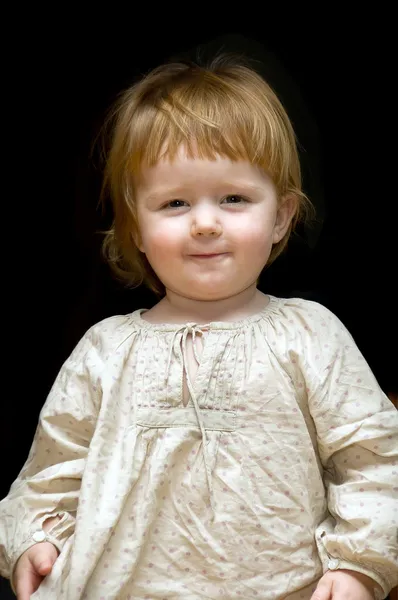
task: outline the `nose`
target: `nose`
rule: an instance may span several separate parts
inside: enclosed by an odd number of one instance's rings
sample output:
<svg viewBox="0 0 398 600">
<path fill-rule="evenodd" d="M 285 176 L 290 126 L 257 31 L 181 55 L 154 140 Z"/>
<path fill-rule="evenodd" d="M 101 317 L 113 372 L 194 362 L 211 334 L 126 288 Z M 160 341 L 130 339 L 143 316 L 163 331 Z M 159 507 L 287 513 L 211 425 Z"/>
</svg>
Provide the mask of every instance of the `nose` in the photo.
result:
<svg viewBox="0 0 398 600">
<path fill-rule="evenodd" d="M 219 237 L 222 232 L 222 227 L 213 209 L 207 207 L 200 210 L 195 211 L 192 219 L 191 234 L 196 237 L 196 236 L 213 237 Z"/>
</svg>

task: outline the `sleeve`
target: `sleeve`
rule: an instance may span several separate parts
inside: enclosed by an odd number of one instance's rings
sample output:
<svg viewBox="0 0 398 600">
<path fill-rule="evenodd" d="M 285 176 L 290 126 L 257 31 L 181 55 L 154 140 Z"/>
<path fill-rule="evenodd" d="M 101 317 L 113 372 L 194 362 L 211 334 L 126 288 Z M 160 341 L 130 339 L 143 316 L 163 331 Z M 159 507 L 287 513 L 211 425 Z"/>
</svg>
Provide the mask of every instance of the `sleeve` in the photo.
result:
<svg viewBox="0 0 398 600">
<path fill-rule="evenodd" d="M 100 362 L 95 346 L 93 333 L 91 329 L 80 341 L 62 367 L 42 408 L 32 446 L 27 460 L 5 499 L 0 502 L 0 574 L 11 580 L 14 567 L 21 554 L 37 542 L 50 541 L 61 551 L 63 546 L 74 530 L 81 480 L 88 448 L 93 434 L 100 402 L 100 387 L 98 383 Z M 57 515 L 62 519 L 46 532 L 41 527 L 48 518 Z"/>
<path fill-rule="evenodd" d="M 318 447 L 324 470 L 324 478 L 328 502 L 329 516 L 319 527 L 316 534 L 318 549 L 325 570 L 348 569 L 366 574 L 381 586 L 385 595 L 398 583 L 398 411 L 381 390 L 373 374 L 350 334 L 336 316 L 324 307 L 320 307 L 320 319 L 310 343 L 306 348 L 305 367 L 309 408 L 316 427 Z"/>
</svg>

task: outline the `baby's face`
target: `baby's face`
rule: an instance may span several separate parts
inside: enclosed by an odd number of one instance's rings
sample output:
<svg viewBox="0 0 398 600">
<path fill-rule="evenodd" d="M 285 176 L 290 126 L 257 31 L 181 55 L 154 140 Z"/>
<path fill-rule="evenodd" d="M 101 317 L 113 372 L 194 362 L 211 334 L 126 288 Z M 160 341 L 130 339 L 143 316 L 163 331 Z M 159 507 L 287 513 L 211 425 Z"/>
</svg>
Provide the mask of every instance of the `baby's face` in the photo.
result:
<svg viewBox="0 0 398 600">
<path fill-rule="evenodd" d="M 172 162 L 166 159 L 149 168 L 143 169 L 136 192 L 138 220 L 141 236 L 140 250 L 144 252 L 153 269 L 166 288 L 187 298 L 198 300 L 217 300 L 231 297 L 255 284 L 268 259 L 273 245 L 283 237 L 289 223 L 279 206 L 276 190 L 272 181 L 262 170 L 246 161 L 233 162 L 227 158 L 218 157 L 216 161 L 189 158 L 182 149 Z"/>
</svg>

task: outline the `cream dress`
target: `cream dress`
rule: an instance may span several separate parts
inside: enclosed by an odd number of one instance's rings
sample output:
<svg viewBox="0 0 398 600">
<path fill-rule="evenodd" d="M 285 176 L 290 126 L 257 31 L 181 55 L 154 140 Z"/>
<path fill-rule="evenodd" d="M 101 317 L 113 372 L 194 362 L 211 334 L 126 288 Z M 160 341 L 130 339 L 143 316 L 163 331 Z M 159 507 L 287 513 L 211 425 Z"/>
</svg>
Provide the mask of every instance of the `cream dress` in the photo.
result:
<svg viewBox="0 0 398 600">
<path fill-rule="evenodd" d="M 145 321 L 140 310 L 128 315 L 109 318 L 91 327 L 65 362 L 44 405 L 29 458 L 7 496 L 0 504 L 0 573 L 9 578 L 20 554 L 35 543 L 48 538 L 62 551 L 52 571 L 31 599 L 36 600 L 178 600 L 221 599 L 309 600 L 316 583 L 326 569 L 347 568 L 368 574 L 387 591 L 398 583 L 398 412 L 380 389 L 367 364 L 346 329 L 332 313 L 319 304 L 299 299 L 271 299 L 261 313 L 235 323 L 217 322 L 207 324 L 157 325 Z M 40 524 L 55 513 L 63 517 L 46 535 Z"/>
</svg>

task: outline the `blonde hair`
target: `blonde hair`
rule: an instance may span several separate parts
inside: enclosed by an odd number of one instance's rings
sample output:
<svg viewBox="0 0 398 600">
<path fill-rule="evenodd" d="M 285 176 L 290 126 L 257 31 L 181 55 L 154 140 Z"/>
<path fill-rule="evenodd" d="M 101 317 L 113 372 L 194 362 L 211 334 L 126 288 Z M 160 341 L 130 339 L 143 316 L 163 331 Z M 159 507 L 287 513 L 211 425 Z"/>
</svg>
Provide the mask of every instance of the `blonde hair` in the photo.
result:
<svg viewBox="0 0 398 600">
<path fill-rule="evenodd" d="M 134 242 L 139 236 L 134 189 L 142 168 L 152 166 L 166 156 L 172 161 L 182 144 L 189 156 L 214 160 L 218 154 L 234 161 L 245 160 L 264 169 L 272 179 L 280 197 L 290 194 L 296 198 L 296 211 L 288 231 L 282 240 L 273 246 L 268 265 L 283 251 L 296 224 L 309 216 L 312 205 L 302 190 L 300 164 L 294 131 L 286 111 L 272 89 L 258 73 L 241 61 L 229 56 L 219 56 L 207 66 L 190 63 L 172 63 L 163 65 L 155 69 L 121 95 L 112 112 L 107 124 L 113 128 L 106 163 L 101 200 L 109 194 L 113 208 L 113 222 L 104 239 L 103 252 L 116 275 L 132 286 L 144 283 L 159 295 L 164 294 L 164 287 Z"/>
</svg>

